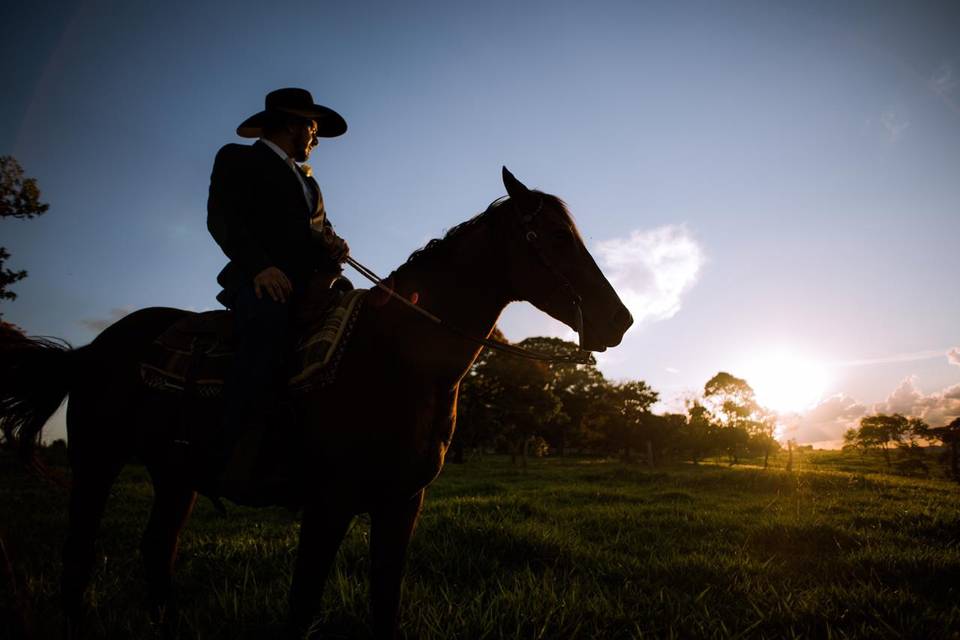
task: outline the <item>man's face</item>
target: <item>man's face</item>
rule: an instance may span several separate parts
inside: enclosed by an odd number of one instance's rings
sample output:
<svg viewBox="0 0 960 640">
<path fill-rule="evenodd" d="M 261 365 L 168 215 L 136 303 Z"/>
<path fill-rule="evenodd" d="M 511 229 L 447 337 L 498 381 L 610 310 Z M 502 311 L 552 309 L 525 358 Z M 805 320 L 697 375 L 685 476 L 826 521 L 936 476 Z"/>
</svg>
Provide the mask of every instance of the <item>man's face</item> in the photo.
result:
<svg viewBox="0 0 960 640">
<path fill-rule="evenodd" d="M 294 159 L 299 162 L 303 162 L 307 160 L 313 148 L 318 145 L 317 130 L 317 124 L 315 120 L 304 120 L 297 125 L 293 132 Z"/>
</svg>

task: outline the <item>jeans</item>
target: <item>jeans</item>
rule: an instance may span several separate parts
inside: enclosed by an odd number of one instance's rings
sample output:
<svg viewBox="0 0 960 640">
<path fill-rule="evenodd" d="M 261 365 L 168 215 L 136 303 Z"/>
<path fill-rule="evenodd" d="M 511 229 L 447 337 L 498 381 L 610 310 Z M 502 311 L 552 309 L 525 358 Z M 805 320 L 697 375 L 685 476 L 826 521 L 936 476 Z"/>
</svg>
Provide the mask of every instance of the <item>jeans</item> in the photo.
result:
<svg viewBox="0 0 960 640">
<path fill-rule="evenodd" d="M 258 299 L 252 283 L 238 290 L 232 305 L 238 337 L 237 348 L 232 368 L 225 382 L 224 397 L 224 421 L 227 439 L 235 442 L 250 428 L 263 428 L 271 412 L 276 408 L 284 383 L 284 366 L 289 348 L 291 310 L 290 295 L 285 303 L 276 302 L 266 293 Z"/>
</svg>

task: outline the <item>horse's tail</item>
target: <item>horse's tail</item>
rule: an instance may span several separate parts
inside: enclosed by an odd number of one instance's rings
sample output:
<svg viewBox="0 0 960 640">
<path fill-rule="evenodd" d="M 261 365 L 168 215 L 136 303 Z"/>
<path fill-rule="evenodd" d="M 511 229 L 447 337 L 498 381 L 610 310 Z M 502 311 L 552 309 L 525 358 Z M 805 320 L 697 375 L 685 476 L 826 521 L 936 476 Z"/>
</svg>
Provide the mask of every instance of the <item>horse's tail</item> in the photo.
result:
<svg viewBox="0 0 960 640">
<path fill-rule="evenodd" d="M 0 330 L 0 432 L 5 446 L 17 448 L 24 457 L 30 458 L 39 439 L 42 427 L 59 406 L 71 388 L 78 351 L 62 340 L 46 338 L 28 337 L 5 327 Z"/>
</svg>

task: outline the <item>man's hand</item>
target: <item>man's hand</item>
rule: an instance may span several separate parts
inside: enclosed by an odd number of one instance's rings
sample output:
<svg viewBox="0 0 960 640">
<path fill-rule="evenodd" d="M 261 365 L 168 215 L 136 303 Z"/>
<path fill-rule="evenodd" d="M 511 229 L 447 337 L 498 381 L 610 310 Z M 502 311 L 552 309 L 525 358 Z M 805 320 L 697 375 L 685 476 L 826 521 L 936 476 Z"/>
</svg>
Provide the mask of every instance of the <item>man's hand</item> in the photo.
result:
<svg viewBox="0 0 960 640">
<path fill-rule="evenodd" d="M 349 247 L 346 241 L 338 236 L 334 236 L 334 241 L 331 247 L 331 257 L 338 263 L 344 263 L 349 255 Z"/>
<path fill-rule="evenodd" d="M 255 294 L 259 300 L 265 291 L 274 301 L 284 303 L 292 290 L 292 285 L 284 272 L 277 268 L 272 266 L 265 269 L 256 275 L 254 279 Z"/>
<path fill-rule="evenodd" d="M 323 241 L 327 248 L 331 259 L 339 263 L 344 263 L 349 255 L 349 247 L 344 239 L 336 235 L 330 227 L 325 227 L 323 234 Z"/>
</svg>

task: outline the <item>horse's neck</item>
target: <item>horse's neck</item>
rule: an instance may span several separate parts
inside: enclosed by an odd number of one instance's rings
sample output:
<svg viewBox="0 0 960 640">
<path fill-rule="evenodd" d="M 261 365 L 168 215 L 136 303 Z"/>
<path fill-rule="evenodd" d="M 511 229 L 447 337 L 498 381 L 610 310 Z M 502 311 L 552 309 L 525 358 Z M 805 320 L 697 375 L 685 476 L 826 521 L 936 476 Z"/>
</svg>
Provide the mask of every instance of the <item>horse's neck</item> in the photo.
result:
<svg viewBox="0 0 960 640">
<path fill-rule="evenodd" d="M 446 260 L 431 256 L 414 265 L 404 265 L 394 275 L 394 290 L 409 300 L 415 293 L 418 305 L 443 321 L 471 336 L 487 338 L 509 300 L 506 284 L 505 262 L 496 248 L 483 241 L 487 234 L 472 233 L 463 238 L 446 240 L 454 245 L 443 254 L 454 258 Z M 399 343 L 415 350 L 413 356 L 420 370 L 431 373 L 441 380 L 457 381 L 467 371 L 481 349 L 477 344 L 437 325 L 396 301 L 390 303 L 390 321 L 394 323 L 393 334 Z"/>
</svg>

